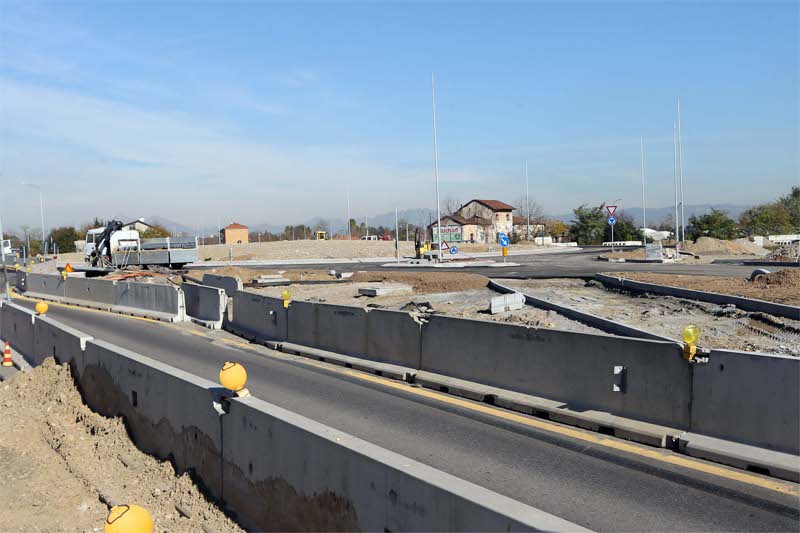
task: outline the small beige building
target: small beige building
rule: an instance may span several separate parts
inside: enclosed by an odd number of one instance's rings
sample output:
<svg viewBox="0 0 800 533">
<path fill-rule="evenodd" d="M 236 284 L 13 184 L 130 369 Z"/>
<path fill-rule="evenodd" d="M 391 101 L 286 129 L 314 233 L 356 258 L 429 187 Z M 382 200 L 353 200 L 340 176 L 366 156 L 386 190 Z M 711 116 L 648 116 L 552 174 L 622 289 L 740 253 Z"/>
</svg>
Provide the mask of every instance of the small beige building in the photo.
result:
<svg viewBox="0 0 800 533">
<path fill-rule="evenodd" d="M 228 244 L 243 244 L 249 242 L 249 234 L 248 227 L 238 223 L 233 222 L 221 230 L 223 243 Z"/>
<path fill-rule="evenodd" d="M 443 217 L 441 222 L 443 238 L 447 242 L 464 242 L 493 243 L 497 242 L 499 233 L 505 233 L 510 236 L 514 229 L 514 224 L 512 214 L 514 207 L 501 201 L 474 199 L 464 205 L 453 214 Z M 436 221 L 429 226 L 434 241 L 438 241 Z"/>
</svg>

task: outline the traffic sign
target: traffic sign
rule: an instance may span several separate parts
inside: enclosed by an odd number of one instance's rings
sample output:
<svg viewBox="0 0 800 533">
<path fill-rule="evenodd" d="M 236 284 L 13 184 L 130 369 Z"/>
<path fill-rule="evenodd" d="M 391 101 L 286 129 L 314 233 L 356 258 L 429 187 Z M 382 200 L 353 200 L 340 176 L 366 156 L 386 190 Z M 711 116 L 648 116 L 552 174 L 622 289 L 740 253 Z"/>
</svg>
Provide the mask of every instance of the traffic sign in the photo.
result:
<svg viewBox="0 0 800 533">
<path fill-rule="evenodd" d="M 451 245 L 449 254 L 457 254 L 459 250 L 458 249 L 456 246 L 452 246 Z"/>
<path fill-rule="evenodd" d="M 615 205 L 607 205 L 606 208 L 608 212 L 610 217 L 613 217 L 617 208 L 617 206 Z"/>
<path fill-rule="evenodd" d="M 509 244 L 509 240 L 506 234 L 501 232 L 498 237 L 499 237 L 499 242 L 502 247 L 507 247 Z"/>
<path fill-rule="evenodd" d="M 614 226 L 616 222 L 616 218 L 613 216 L 609 216 L 608 219 L 608 224 Z"/>
<path fill-rule="evenodd" d="M 440 247 L 442 250 L 446 250 L 450 249 L 450 246 L 445 242 L 447 241 L 442 241 Z"/>
</svg>

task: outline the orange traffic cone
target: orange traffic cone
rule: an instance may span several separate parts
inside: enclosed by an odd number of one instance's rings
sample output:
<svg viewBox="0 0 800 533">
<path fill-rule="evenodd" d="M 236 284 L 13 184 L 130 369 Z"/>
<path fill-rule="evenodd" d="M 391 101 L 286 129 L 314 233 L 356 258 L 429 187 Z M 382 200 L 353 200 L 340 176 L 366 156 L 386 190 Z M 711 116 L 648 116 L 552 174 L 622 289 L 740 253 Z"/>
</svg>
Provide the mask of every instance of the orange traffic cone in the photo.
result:
<svg viewBox="0 0 800 533">
<path fill-rule="evenodd" d="M 8 367 L 13 366 L 13 361 L 11 357 L 11 353 L 10 346 L 8 342 L 6 342 L 4 354 L 2 364 L 3 367 Z"/>
</svg>

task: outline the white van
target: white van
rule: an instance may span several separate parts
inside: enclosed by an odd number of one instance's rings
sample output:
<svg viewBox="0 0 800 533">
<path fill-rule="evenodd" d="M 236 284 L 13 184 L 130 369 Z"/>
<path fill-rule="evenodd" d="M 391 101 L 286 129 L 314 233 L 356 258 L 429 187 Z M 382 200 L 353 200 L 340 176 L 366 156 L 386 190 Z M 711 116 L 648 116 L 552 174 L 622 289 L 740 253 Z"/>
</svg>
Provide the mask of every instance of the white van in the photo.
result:
<svg viewBox="0 0 800 533">
<path fill-rule="evenodd" d="M 119 251 L 132 251 L 139 250 L 140 246 L 140 240 L 138 231 L 134 230 L 122 230 L 113 232 L 111 236 L 111 252 L 115 253 Z M 88 231 L 86 237 L 86 241 L 84 249 L 85 261 L 88 262 L 95 251 L 105 228 L 96 228 Z"/>
</svg>

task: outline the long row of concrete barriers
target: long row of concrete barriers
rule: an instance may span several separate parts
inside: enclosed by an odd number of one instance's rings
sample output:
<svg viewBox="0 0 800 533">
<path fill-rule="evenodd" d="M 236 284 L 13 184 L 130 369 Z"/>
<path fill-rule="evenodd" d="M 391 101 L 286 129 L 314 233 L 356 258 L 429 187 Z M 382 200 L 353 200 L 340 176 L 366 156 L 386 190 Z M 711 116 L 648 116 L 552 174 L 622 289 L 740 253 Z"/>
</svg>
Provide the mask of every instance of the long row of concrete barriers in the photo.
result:
<svg viewBox="0 0 800 533">
<path fill-rule="evenodd" d="M 4 303 L 0 305 L 0 333 L 35 366 L 51 355 L 59 362 L 70 365 L 85 402 L 95 411 L 106 416 L 122 416 L 137 447 L 160 458 L 171 458 L 179 472 L 192 471 L 207 493 L 231 513 L 244 527 L 260 530 L 351 530 L 392 531 L 478 530 L 509 531 L 536 530 L 550 531 L 577 530 L 581 527 L 252 397 L 224 399 L 226 391 L 216 384 L 141 355 L 104 342 L 14 304 Z"/>
<path fill-rule="evenodd" d="M 16 288 L 30 297 L 76 305 L 171 322 L 191 320 L 210 328 L 217 329 L 222 327 L 223 318 L 227 305 L 227 297 L 224 291 L 216 288 L 199 285 L 187 284 L 181 286 L 104 280 L 69 276 L 65 279 L 57 275 L 16 272 Z"/>
<path fill-rule="evenodd" d="M 688 454 L 797 481 L 800 476 L 800 360 L 792 357 L 714 349 L 708 355 L 708 363 L 696 364 L 684 360 L 679 343 L 587 334 L 441 316 L 417 316 L 402 312 L 297 301 L 285 309 L 282 300 L 244 290 L 234 293 L 232 318 L 226 327 L 240 336 L 285 351 L 412 381 L 452 393 L 657 446 L 671 447 Z"/>
</svg>

